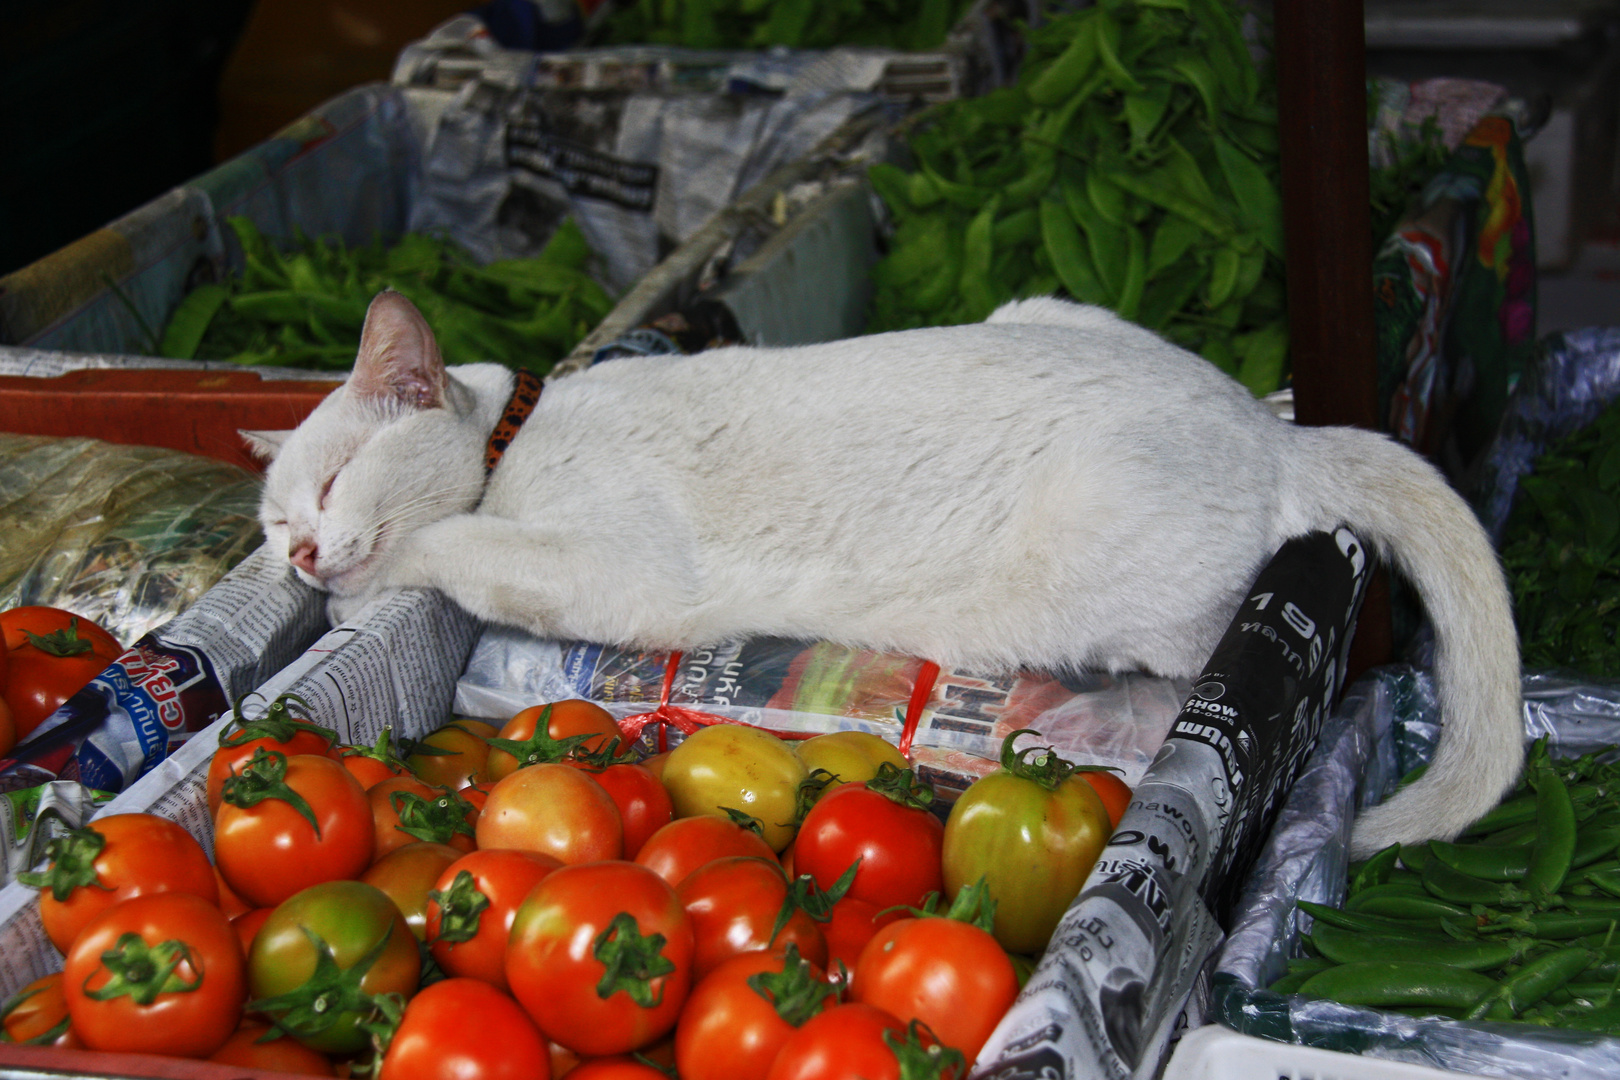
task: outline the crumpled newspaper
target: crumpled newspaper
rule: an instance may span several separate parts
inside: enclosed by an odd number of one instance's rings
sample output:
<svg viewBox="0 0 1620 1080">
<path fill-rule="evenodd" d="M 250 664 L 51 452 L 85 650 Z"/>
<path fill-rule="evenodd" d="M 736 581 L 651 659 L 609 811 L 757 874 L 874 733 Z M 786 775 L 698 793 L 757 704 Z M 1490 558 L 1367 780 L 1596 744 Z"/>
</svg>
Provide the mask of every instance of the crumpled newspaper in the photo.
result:
<svg viewBox="0 0 1620 1080">
<path fill-rule="evenodd" d="M 157 448 L 117 445 L 86 438 L 56 438 L 0 434 L 0 510 L 7 524 L 0 532 L 0 609 L 33 604 L 61 607 L 98 623 L 126 646 L 177 615 L 262 542 L 256 515 L 260 480 L 243 469 L 213 459 Z"/>
</svg>

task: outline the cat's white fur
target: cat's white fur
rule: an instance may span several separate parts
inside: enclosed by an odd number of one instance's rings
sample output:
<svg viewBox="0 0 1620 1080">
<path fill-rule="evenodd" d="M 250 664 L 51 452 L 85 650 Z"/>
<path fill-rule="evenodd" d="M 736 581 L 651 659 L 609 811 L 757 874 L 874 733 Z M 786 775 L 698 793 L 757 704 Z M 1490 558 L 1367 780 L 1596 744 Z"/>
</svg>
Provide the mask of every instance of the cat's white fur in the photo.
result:
<svg viewBox="0 0 1620 1080">
<path fill-rule="evenodd" d="M 1467 505 L 1423 459 L 1381 435 L 1347 428 L 1302 428 L 1281 421 L 1212 365 L 1103 310 L 1045 298 L 1007 304 L 979 325 L 902 332 L 793 349 L 723 348 L 688 358 L 619 359 L 553 382 L 485 489 L 481 452 L 512 387 L 511 373 L 493 364 L 445 369 L 422 317 L 397 293 L 373 302 L 354 374 L 293 433 L 259 436 L 260 451 L 271 456 L 261 511 L 269 540 L 287 546 L 305 580 L 329 591 L 336 618 L 388 585 L 435 586 L 475 615 L 547 636 L 666 648 L 765 634 L 891 649 L 959 666 L 1138 669 L 1182 677 L 1199 672 L 1260 568 L 1286 538 L 1346 523 L 1413 581 L 1437 630 L 1437 679 L 1446 729 L 1428 776 L 1358 820 L 1353 847 L 1361 855 L 1393 842 L 1452 836 L 1499 798 L 1521 767 L 1517 638 L 1496 554 Z"/>
</svg>

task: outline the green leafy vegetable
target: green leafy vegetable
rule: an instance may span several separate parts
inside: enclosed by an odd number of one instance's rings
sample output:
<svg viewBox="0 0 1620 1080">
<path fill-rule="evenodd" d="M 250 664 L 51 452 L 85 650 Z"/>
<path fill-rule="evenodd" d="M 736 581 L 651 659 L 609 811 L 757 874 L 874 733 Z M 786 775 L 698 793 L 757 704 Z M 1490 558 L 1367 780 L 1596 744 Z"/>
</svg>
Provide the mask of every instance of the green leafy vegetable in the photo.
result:
<svg viewBox="0 0 1620 1080">
<path fill-rule="evenodd" d="M 297 237 L 290 250 L 277 250 L 246 217 L 228 219 L 245 255 L 242 273 L 228 282 L 198 286 L 176 307 L 161 338 L 161 355 L 185 359 L 210 359 L 326 370 L 347 370 L 353 364 L 367 307 L 376 293 L 391 287 L 409 298 L 429 321 L 447 364 L 493 361 L 543 374 L 609 312 L 613 301 L 584 269 L 592 253 L 572 218 L 563 223 L 538 257 L 479 264 L 446 240 L 410 233 L 388 247 L 381 241 L 351 249 L 329 239 Z"/>
</svg>

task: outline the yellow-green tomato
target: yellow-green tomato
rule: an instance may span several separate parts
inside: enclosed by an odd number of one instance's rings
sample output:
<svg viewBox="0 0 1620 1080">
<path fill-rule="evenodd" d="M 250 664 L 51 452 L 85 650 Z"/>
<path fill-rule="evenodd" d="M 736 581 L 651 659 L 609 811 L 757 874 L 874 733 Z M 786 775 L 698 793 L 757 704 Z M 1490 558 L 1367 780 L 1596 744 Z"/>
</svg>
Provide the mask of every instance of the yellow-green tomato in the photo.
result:
<svg viewBox="0 0 1620 1080">
<path fill-rule="evenodd" d="M 950 898 L 984 876 L 996 905 L 993 934 L 1008 952 L 1040 955 L 1062 915 L 1079 892 L 1111 834 L 1107 811 L 1091 786 L 1079 774 L 1070 774 L 1050 790 L 1034 781 L 1000 769 L 972 784 L 953 806 L 945 827 L 942 856 L 945 891 Z"/>
<path fill-rule="evenodd" d="M 808 772 L 822 768 L 837 778 L 828 788 L 849 783 L 864 783 L 874 777 L 881 763 L 890 762 L 896 769 L 905 770 L 911 767 L 896 747 L 875 734 L 854 730 L 833 732 L 817 736 L 796 745 L 796 753 Z"/>
<path fill-rule="evenodd" d="M 766 731 L 732 724 L 717 724 L 699 729 L 671 751 L 663 769 L 662 780 L 671 797 L 676 818 L 703 815 L 726 817 L 726 807 L 741 811 L 759 820 L 765 841 L 779 853 L 793 840 L 797 790 L 807 771 L 788 744 Z"/>
</svg>

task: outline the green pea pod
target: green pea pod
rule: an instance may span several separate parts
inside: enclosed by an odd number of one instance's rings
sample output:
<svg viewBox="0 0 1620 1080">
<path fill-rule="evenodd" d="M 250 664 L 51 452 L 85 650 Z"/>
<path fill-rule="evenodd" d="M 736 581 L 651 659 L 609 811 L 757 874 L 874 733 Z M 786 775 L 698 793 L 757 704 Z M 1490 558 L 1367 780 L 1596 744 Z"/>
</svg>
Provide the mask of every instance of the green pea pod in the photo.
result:
<svg viewBox="0 0 1620 1080">
<path fill-rule="evenodd" d="M 929 207 L 940 201 L 941 194 L 937 186 L 927 174 L 920 171 L 909 174 L 905 182 L 907 196 L 914 207 L 921 209 Z"/>
<path fill-rule="evenodd" d="M 1099 279 L 1079 230 L 1063 203 L 1055 198 L 1049 197 L 1042 200 L 1039 210 L 1043 242 L 1054 272 L 1072 297 L 1086 303 L 1109 304 L 1111 299 Z"/>
<path fill-rule="evenodd" d="M 1434 854 L 1427 844 L 1401 844 L 1401 866 L 1405 866 L 1406 870 L 1415 870 L 1420 874 Z"/>
<path fill-rule="evenodd" d="M 1296 906 L 1303 912 L 1322 922 L 1345 929 L 1377 935 L 1436 941 L 1441 935 L 1439 920 L 1416 920 L 1386 917 L 1365 912 L 1351 912 L 1306 901 L 1297 901 Z"/>
<path fill-rule="evenodd" d="M 1159 329 L 1175 314 L 1183 309 L 1201 289 L 1207 276 L 1204 267 L 1190 259 L 1164 272 L 1156 274 L 1150 271 L 1136 322 L 1148 329 Z"/>
<path fill-rule="evenodd" d="M 1584 879 L 1610 895 L 1620 898 L 1620 868 L 1610 869 L 1611 870 L 1588 871 Z"/>
<path fill-rule="evenodd" d="M 1213 70 L 1204 59 L 1194 56 L 1187 56 L 1170 63 L 1170 69 L 1197 92 L 1205 107 L 1206 115 L 1212 118 L 1220 116 L 1219 91 L 1219 83 Z"/>
<path fill-rule="evenodd" d="M 1343 910 L 1354 911 L 1361 910 L 1368 901 L 1387 896 L 1423 896 L 1428 895 L 1420 883 L 1414 884 L 1409 879 L 1398 882 L 1389 882 L 1364 888 L 1348 897 Z"/>
<path fill-rule="evenodd" d="M 1472 917 L 1470 911 L 1456 904 L 1431 895 L 1391 895 L 1371 899 L 1362 903 L 1358 911 L 1365 914 L 1380 915 L 1396 919 L 1425 920 L 1437 920 L 1441 918 L 1467 919 Z"/>
<path fill-rule="evenodd" d="M 1032 201 L 1045 193 L 1052 183 L 1057 171 L 1056 152 L 1051 146 L 1037 146 L 1027 148 L 1025 154 L 1028 165 L 1026 173 L 1003 190 L 1003 206 L 1019 206 Z"/>
<path fill-rule="evenodd" d="M 243 250 L 244 262 L 242 281 L 245 286 L 262 289 L 287 287 L 288 283 L 286 272 L 280 256 L 249 218 L 241 216 L 233 216 L 226 219 L 227 226 L 232 230 Z"/>
<path fill-rule="evenodd" d="M 1013 246 L 1023 246 L 1037 239 L 1040 231 L 1039 214 L 1037 207 L 1029 206 L 1003 215 L 995 224 L 992 235 L 993 245 L 998 252 Z"/>
<path fill-rule="evenodd" d="M 1143 174 L 1133 174 L 1126 172 L 1110 172 L 1110 179 L 1134 195 L 1168 212 L 1184 218 L 1203 232 L 1221 239 L 1230 239 L 1235 231 L 1229 223 L 1224 221 L 1213 211 L 1180 193 L 1169 180 L 1166 170 L 1159 168 Z"/>
<path fill-rule="evenodd" d="M 1240 337 L 1241 359 L 1237 379 L 1255 396 L 1263 396 L 1277 390 L 1281 384 L 1287 355 L 1289 337 L 1286 320 L 1278 319 L 1258 330 Z M 1406 859 L 1408 849 L 1403 848 L 1402 860 Z"/>
<path fill-rule="evenodd" d="M 949 252 L 951 224 L 946 214 L 935 213 L 911 218 L 896 231 L 891 252 L 873 268 L 873 281 L 880 286 L 905 287 L 937 270 Z"/>
<path fill-rule="evenodd" d="M 936 312 L 944 308 L 956 292 L 958 286 L 962 259 L 959 251 L 951 246 L 938 267 L 912 295 L 916 310 L 926 313 Z"/>
<path fill-rule="evenodd" d="M 1155 230 L 1149 253 L 1147 271 L 1150 281 L 1162 271 L 1178 262 L 1191 246 L 1206 234 L 1198 225 L 1178 215 L 1168 214 L 1160 222 Z"/>
<path fill-rule="evenodd" d="M 1567 940 L 1595 935 L 1601 938 L 1611 934 L 1620 924 L 1620 915 L 1597 914 L 1587 915 L 1540 912 L 1532 915 L 1503 915 L 1479 928 L 1482 935 L 1500 932 L 1512 932 L 1549 940 Z"/>
<path fill-rule="evenodd" d="M 1539 1002 L 1589 968 L 1598 956 L 1585 946 L 1572 946 L 1545 954 L 1527 963 L 1516 972 L 1502 979 L 1498 985 L 1472 1005 L 1467 1015 L 1467 1019 L 1509 1020 L 1530 1006 Z"/>
<path fill-rule="evenodd" d="M 1216 251 L 1212 260 L 1212 269 L 1206 303 L 1209 308 L 1219 308 L 1232 294 L 1241 265 L 1241 255 L 1232 247 L 1223 247 Z"/>
<path fill-rule="evenodd" d="M 1279 258 L 1285 258 L 1282 201 L 1277 189 L 1260 165 L 1218 133 L 1211 138 L 1222 174 L 1236 201 L 1240 218 L 1246 227 L 1255 231 L 1267 251 Z"/>
<path fill-rule="evenodd" d="M 1118 54 L 1120 35 L 1119 24 L 1104 11 L 1099 10 L 1099 14 L 1094 20 L 1096 57 L 1101 66 L 1109 75 L 1115 87 L 1124 92 L 1141 92 L 1142 86 L 1121 61 Z"/>
<path fill-rule="evenodd" d="M 1127 245 L 1127 259 L 1124 279 L 1116 309 L 1117 315 L 1128 320 L 1135 320 L 1142 300 L 1145 284 L 1146 242 L 1140 230 L 1127 224 L 1124 228 Z"/>
<path fill-rule="evenodd" d="M 1425 960 L 1474 971 L 1494 970 L 1519 958 L 1534 945 L 1533 939 L 1521 937 L 1466 941 L 1437 941 L 1424 944 L 1418 953 L 1409 938 L 1384 937 L 1353 931 L 1318 923 L 1311 931 L 1310 938 L 1315 948 L 1325 957 L 1337 964 L 1387 959 L 1413 954 Z"/>
<path fill-rule="evenodd" d="M 1263 277 L 1266 264 L 1266 250 L 1257 243 L 1250 250 L 1242 252 L 1238 276 L 1232 292 L 1233 297 L 1244 300 L 1251 295 L 1259 285 Z"/>
<path fill-rule="evenodd" d="M 1453 903 L 1466 905 L 1481 904 L 1495 906 L 1522 904 L 1529 901 L 1531 895 L 1509 882 L 1490 881 L 1468 875 L 1454 868 L 1437 855 L 1424 868 L 1421 878 L 1424 889 L 1434 896 Z"/>
<path fill-rule="evenodd" d="M 1163 141 L 1168 151 L 1159 170 L 1168 182 L 1186 198 L 1216 213 L 1226 212 L 1226 208 L 1210 186 L 1204 170 L 1193 155 L 1172 135 Z"/>
<path fill-rule="evenodd" d="M 1128 128 L 1132 154 L 1147 149 L 1151 138 L 1166 113 L 1170 100 L 1170 85 L 1161 81 L 1152 81 L 1141 91 L 1125 95 L 1122 109 Z"/>
<path fill-rule="evenodd" d="M 946 179 L 925 162 L 920 167 L 945 200 L 957 206 L 976 211 L 988 201 L 990 193 L 975 186 L 957 183 Z"/>
<path fill-rule="evenodd" d="M 1193 0 L 1189 10 L 1195 21 L 1214 39 L 1218 51 L 1224 53 L 1224 63 L 1217 64 L 1217 69 L 1225 76 L 1222 85 L 1230 88 L 1229 92 L 1235 104 L 1245 107 L 1254 102 L 1259 88 L 1259 78 L 1241 30 L 1227 5 L 1219 0 Z"/>
<path fill-rule="evenodd" d="M 1101 9 L 1094 9 L 1099 13 L 1083 19 L 1066 49 L 1036 77 L 1025 89 L 1030 101 L 1039 106 L 1052 106 L 1068 98 L 1091 73 L 1098 61 L 1098 23 Z"/>
<path fill-rule="evenodd" d="M 1066 176 L 1061 186 L 1065 203 L 1070 215 L 1084 233 L 1092 263 L 1107 294 L 1108 307 L 1116 306 L 1124 288 L 1129 259 L 1129 241 L 1124 227 L 1110 223 L 1091 203 L 1083 183 Z"/>
<path fill-rule="evenodd" d="M 1100 169 L 1088 169 L 1083 180 L 1084 196 L 1098 215 L 1111 224 L 1121 226 L 1127 224 L 1126 207 L 1127 196 L 1125 190 L 1104 177 Z"/>
<path fill-rule="evenodd" d="M 178 359 L 193 359 L 208 327 L 229 297 L 229 290 L 219 284 L 203 284 L 195 288 L 181 300 L 165 327 L 159 349 L 160 356 Z"/>
<path fill-rule="evenodd" d="M 1398 844 L 1392 844 L 1376 853 L 1354 869 L 1349 880 L 1349 894 L 1353 896 L 1369 887 L 1388 883 L 1398 864 L 1400 850 Z"/>
<path fill-rule="evenodd" d="M 239 294 L 229 299 L 228 303 L 231 310 L 247 318 L 282 324 L 300 322 L 306 320 L 308 308 L 304 295 L 298 292 L 283 289 Z"/>
<path fill-rule="evenodd" d="M 1443 841 L 1430 841 L 1429 846 L 1435 860 L 1443 863 L 1452 869 L 1475 878 L 1496 882 L 1520 881 L 1529 868 L 1532 849 L 1530 845 L 1456 844 Z"/>
<path fill-rule="evenodd" d="M 1271 984 L 1266 990 L 1272 993 L 1285 996 L 1297 993 L 1306 981 L 1318 973 L 1314 971 L 1298 971 L 1285 974 Z"/>
<path fill-rule="evenodd" d="M 1299 992 L 1308 996 L 1327 998 L 1346 1004 L 1380 1007 L 1428 1006 L 1467 1008 L 1496 989 L 1497 983 L 1479 973 L 1438 963 L 1418 960 L 1373 960 L 1341 965 L 1315 975 L 1301 986 Z"/>
<path fill-rule="evenodd" d="M 1578 831 L 1575 846 L 1571 855 L 1571 870 L 1578 869 L 1591 865 L 1612 854 L 1620 845 L 1620 827 L 1611 825 L 1599 828 L 1592 828 L 1584 826 Z"/>
<path fill-rule="evenodd" d="M 1569 791 L 1562 777 L 1552 769 L 1542 769 L 1536 779 L 1536 800 L 1538 831 L 1529 866 L 1522 881 L 1523 888 L 1532 895 L 1543 898 L 1558 891 L 1569 871 L 1576 841 L 1576 825 L 1575 812 Z"/>
<path fill-rule="evenodd" d="M 959 289 L 961 296 L 969 311 L 976 313 L 968 321 L 982 321 L 997 305 L 997 295 L 992 286 L 990 274 L 994 251 L 993 234 L 996 213 L 999 209 L 1000 198 L 991 199 L 974 218 L 965 232 L 961 275 Z"/>
</svg>

